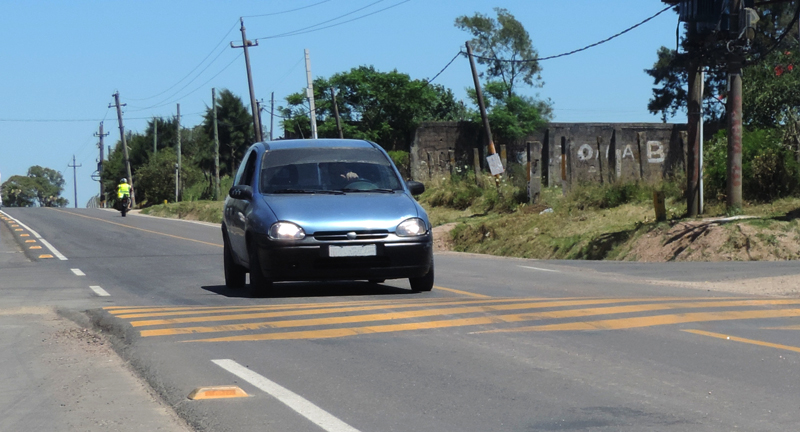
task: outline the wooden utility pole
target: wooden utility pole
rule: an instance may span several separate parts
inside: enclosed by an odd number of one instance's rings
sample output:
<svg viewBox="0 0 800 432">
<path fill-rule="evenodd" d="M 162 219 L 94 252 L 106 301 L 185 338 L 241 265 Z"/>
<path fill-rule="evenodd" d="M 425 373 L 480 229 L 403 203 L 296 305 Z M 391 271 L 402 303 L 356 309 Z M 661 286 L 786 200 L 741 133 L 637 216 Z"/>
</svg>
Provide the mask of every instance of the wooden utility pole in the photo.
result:
<svg viewBox="0 0 800 432">
<path fill-rule="evenodd" d="M 688 70 L 687 135 L 687 188 L 686 192 L 687 208 L 687 216 L 692 217 L 698 216 L 700 199 L 699 189 L 700 157 L 699 151 L 700 147 L 700 132 L 702 96 L 702 75 L 700 71 L 701 66 L 697 57 L 690 59 Z M 699 44 L 696 25 L 690 23 L 687 36 L 688 42 L 692 46 Z"/>
<path fill-rule="evenodd" d="M 343 133 L 341 125 L 340 120 L 336 98 L 334 89 L 332 86 L 330 89 L 333 106 L 335 115 L 336 124 L 338 131 L 340 140 L 341 139 L 343 139 Z"/>
<path fill-rule="evenodd" d="M 97 170 L 99 175 L 101 179 L 100 184 L 100 193 L 99 197 L 102 205 L 105 203 L 104 190 L 102 181 L 102 177 L 104 157 L 104 143 L 103 141 L 104 137 L 109 135 L 109 132 L 104 133 L 103 126 L 103 122 L 100 122 L 99 129 L 99 133 L 96 133 L 93 135 L 99 137 L 99 141 L 98 145 L 99 149 L 99 160 L 97 166 Z"/>
<path fill-rule="evenodd" d="M 242 46 L 235 46 L 231 41 L 231 48 L 243 48 L 244 52 L 250 95 L 251 108 L 254 126 L 254 135 L 255 141 L 261 140 L 262 134 L 262 130 L 260 122 L 260 118 L 255 97 L 250 64 L 248 47 L 253 46 L 258 46 L 258 42 L 252 42 L 247 40 L 243 18 L 240 17 L 242 38 Z"/>
<path fill-rule="evenodd" d="M 259 119 L 258 120 L 259 124 L 263 125 L 262 118 L 262 110 L 263 112 L 262 104 L 260 100 L 259 100 L 255 103 L 257 103 L 258 111 L 257 109 Z M 266 138 L 263 135 L 265 132 L 262 130 L 262 136 L 257 137 L 258 141 L 262 141 Z"/>
<path fill-rule="evenodd" d="M 71 165 L 68 164 L 68 167 L 72 167 L 73 169 L 74 191 L 74 208 L 77 208 L 77 187 L 76 172 L 76 168 L 82 166 L 82 164 L 80 164 L 76 165 L 75 155 L 73 155 L 73 161 Z"/>
<path fill-rule="evenodd" d="M 219 165 L 219 141 L 217 117 L 217 110 L 216 103 L 215 88 L 212 88 L 212 110 L 213 122 L 214 144 L 214 151 L 215 157 L 214 161 L 215 171 L 215 180 L 214 199 L 219 200 L 220 190 Z"/>
<path fill-rule="evenodd" d="M 310 57 L 309 50 L 305 48 L 305 61 L 307 77 L 307 97 L 309 101 L 309 113 L 311 125 L 312 139 L 318 139 L 317 131 L 316 116 L 315 102 L 314 98 L 312 76 L 310 66 Z"/>
<path fill-rule="evenodd" d="M 728 59 L 728 80 L 729 92 L 727 100 L 728 140 L 727 176 L 727 208 L 729 212 L 736 212 L 742 209 L 742 75 L 742 57 L 739 52 L 729 52 Z M 740 30 L 739 25 L 739 17 L 741 9 L 741 0 L 730 0 L 731 20 L 731 34 L 738 35 Z"/>
<path fill-rule="evenodd" d="M 116 108 L 121 139 L 123 150 L 127 179 L 131 189 L 130 193 L 131 207 L 136 207 L 135 195 L 134 182 L 130 165 L 129 157 L 122 116 L 121 106 L 125 106 L 127 104 L 120 104 L 119 97 L 119 92 L 115 92 L 114 95 Z M 109 105 L 110 109 L 113 105 Z"/>
<path fill-rule="evenodd" d="M 158 118 L 154 117 L 154 120 L 153 125 L 154 129 L 153 136 L 154 134 L 153 145 L 153 154 L 157 154 L 157 144 L 158 130 L 157 126 L 158 122 Z"/>
<path fill-rule="evenodd" d="M 274 117 L 274 92 L 272 92 L 271 95 L 270 116 L 270 127 L 269 136 L 271 142 L 273 139 Z"/>
<path fill-rule="evenodd" d="M 182 155 L 181 146 L 181 125 L 180 104 L 177 104 L 177 117 L 176 115 L 177 123 L 177 162 L 176 185 L 176 202 L 182 199 L 182 190 L 181 185 L 182 177 L 181 173 L 182 163 L 181 153 Z"/>
</svg>

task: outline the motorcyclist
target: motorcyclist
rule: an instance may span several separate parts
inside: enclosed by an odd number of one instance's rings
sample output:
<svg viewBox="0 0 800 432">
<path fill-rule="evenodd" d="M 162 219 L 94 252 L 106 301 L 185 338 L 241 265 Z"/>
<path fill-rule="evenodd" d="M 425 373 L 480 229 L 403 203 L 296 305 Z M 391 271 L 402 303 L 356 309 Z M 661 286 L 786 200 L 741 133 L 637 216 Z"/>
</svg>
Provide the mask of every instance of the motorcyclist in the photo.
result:
<svg viewBox="0 0 800 432">
<path fill-rule="evenodd" d="M 126 196 L 130 197 L 130 193 L 131 187 L 128 183 L 126 178 L 122 178 L 119 185 L 118 186 L 118 197 L 120 200 L 124 198 Z"/>
</svg>

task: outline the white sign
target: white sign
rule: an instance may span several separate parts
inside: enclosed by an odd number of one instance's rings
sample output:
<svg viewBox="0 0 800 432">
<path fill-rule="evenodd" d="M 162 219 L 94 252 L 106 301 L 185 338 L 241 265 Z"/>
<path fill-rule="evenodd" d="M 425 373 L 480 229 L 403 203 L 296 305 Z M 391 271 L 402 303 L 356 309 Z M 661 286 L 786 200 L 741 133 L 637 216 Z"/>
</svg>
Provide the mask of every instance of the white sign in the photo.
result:
<svg viewBox="0 0 800 432">
<path fill-rule="evenodd" d="M 487 157 L 487 161 L 492 175 L 498 175 L 503 173 L 504 171 L 499 155 L 496 153 Z"/>
</svg>

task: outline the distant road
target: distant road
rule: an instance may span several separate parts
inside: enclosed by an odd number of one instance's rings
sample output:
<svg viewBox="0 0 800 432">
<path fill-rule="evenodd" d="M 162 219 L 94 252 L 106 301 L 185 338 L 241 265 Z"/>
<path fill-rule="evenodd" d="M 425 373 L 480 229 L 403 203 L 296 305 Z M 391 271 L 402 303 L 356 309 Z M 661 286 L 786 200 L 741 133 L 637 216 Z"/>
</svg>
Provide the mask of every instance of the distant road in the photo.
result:
<svg viewBox="0 0 800 432">
<path fill-rule="evenodd" d="M 224 286 L 220 226 L 132 215 L 98 209 L 35 209 L 3 209 L 35 232 L 66 258 L 35 258 L 32 265 L 44 272 L 57 268 L 79 269 L 62 277 L 81 279 L 73 289 L 91 290 L 92 302 L 53 298 L 47 301 L 75 311 L 87 310 L 97 326 L 119 338 L 121 352 L 177 413 L 201 430 L 226 431 L 732 431 L 792 431 L 800 421 L 796 389 L 800 374 L 800 298 L 760 297 L 652 284 L 645 280 L 698 281 L 800 274 L 798 262 L 728 263 L 666 263 L 656 264 L 527 260 L 452 253 L 436 254 L 436 286 L 431 293 L 413 293 L 404 279 L 377 285 L 362 282 L 277 284 L 276 296 L 253 299 L 246 290 L 230 290 Z M 187 395 L 204 386 L 238 386 L 249 396 L 190 400 Z"/>
</svg>

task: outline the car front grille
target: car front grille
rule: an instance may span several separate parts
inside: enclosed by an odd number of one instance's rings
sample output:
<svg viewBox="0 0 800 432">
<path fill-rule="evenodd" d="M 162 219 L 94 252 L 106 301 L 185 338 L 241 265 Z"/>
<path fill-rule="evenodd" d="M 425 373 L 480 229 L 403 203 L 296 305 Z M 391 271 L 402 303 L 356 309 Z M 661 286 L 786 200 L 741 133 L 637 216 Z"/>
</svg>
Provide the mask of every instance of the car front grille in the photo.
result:
<svg viewBox="0 0 800 432">
<path fill-rule="evenodd" d="M 378 231 L 351 231 L 329 232 L 318 232 L 314 234 L 314 239 L 320 241 L 341 241 L 356 240 L 361 241 L 378 240 L 383 239 L 388 237 L 388 231 L 384 230 Z M 353 239 L 352 233 L 356 233 Z"/>
</svg>

